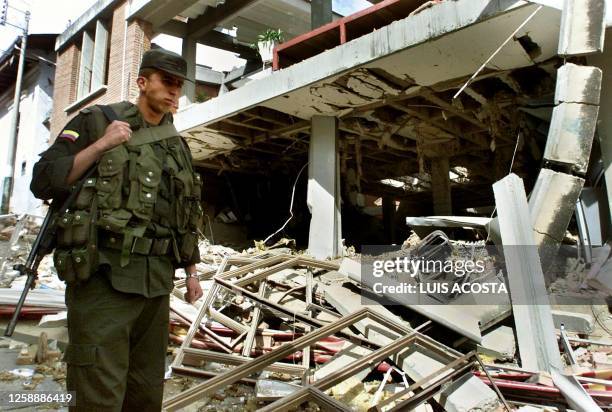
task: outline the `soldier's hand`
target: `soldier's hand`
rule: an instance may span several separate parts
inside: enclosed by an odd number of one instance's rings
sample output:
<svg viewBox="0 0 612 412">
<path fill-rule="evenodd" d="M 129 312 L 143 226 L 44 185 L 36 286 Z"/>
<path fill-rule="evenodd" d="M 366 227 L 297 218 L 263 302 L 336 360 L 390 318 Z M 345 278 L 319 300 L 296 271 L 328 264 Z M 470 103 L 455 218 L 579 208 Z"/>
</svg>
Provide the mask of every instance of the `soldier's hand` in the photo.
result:
<svg viewBox="0 0 612 412">
<path fill-rule="evenodd" d="M 184 295 L 185 299 L 188 303 L 193 303 L 203 296 L 203 292 L 198 278 L 192 277 L 188 277 L 186 281 L 186 285 L 187 291 Z"/>
<path fill-rule="evenodd" d="M 105 134 L 97 142 L 104 151 L 109 150 L 120 144 L 127 142 L 131 137 L 132 132 L 129 124 L 125 122 L 121 121 L 115 120 L 106 127 Z"/>
</svg>

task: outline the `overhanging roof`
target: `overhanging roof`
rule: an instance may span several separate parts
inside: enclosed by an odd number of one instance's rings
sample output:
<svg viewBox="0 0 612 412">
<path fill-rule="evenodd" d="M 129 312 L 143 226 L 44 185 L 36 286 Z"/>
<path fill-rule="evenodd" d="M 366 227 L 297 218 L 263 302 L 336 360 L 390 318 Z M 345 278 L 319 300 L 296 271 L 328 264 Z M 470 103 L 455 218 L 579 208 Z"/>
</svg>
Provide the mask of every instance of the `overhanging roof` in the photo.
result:
<svg viewBox="0 0 612 412">
<path fill-rule="evenodd" d="M 183 109 L 174 117 L 177 127 L 189 142 L 197 166 L 222 171 L 270 175 L 296 173 L 308 160 L 311 117 L 317 114 L 335 116 L 339 119 L 339 154 L 344 178 L 350 169 L 356 172 L 361 192 L 379 196 L 386 194 L 405 201 L 417 210 L 431 197 L 430 159 L 447 156 L 454 177 L 451 181 L 453 204 L 463 207 L 487 206 L 494 202 L 490 184 L 508 172 L 513 152 L 518 149 L 512 170 L 525 178 L 527 187 L 539 168 L 548 126 L 546 121 L 530 115 L 528 109 L 549 108 L 553 103 L 556 68 L 563 62 L 556 56 L 561 13 L 556 9 L 544 7 L 515 36 L 456 100 L 452 96 L 479 67 L 538 6 L 516 0 L 446 0 L 422 11 L 276 72 L 216 98 Z M 409 182 L 404 188 L 394 188 L 381 183 L 388 178 Z"/>
<path fill-rule="evenodd" d="M 196 159 L 215 155 L 212 139 L 222 143 L 219 152 L 226 152 L 231 146 L 227 135 L 206 126 L 255 107 L 271 109 L 295 119 L 309 120 L 315 114 L 343 116 L 360 107 L 374 104 L 385 99 L 402 97 L 447 80 L 458 79 L 471 75 L 503 41 L 537 7 L 524 1 L 508 0 L 461 0 L 443 2 L 421 12 L 275 73 L 266 78 L 250 82 L 245 86 L 200 104 L 193 105 L 174 116 L 177 128 L 190 139 Z M 490 70 L 507 70 L 542 62 L 556 55 L 560 18 L 560 11 L 544 7 L 515 37 L 526 35 L 540 48 L 539 55 L 531 57 L 519 41 L 511 41 L 488 66 Z M 374 69 L 396 80 L 390 83 L 367 75 Z M 334 82 L 351 72 L 345 89 L 339 89 Z"/>
<path fill-rule="evenodd" d="M 52 53 L 57 34 L 29 34 L 26 55 L 26 65 L 25 72 L 39 62 L 38 54 L 42 54 L 46 58 L 55 60 Z M 10 51 L 0 56 L 0 90 L 4 91 L 9 89 L 16 81 L 19 56 L 19 51 L 17 48 L 20 44 L 20 39 L 18 39 L 6 50 Z"/>
<path fill-rule="evenodd" d="M 205 0 L 180 0 L 169 2 L 165 0 L 135 0 L 130 7 L 129 18 L 140 18 L 152 23 L 155 31 L 181 37 L 191 36 L 198 38 L 216 27 L 228 28 L 238 27 L 236 41 L 243 43 L 252 43 L 256 41 L 257 36 L 269 28 L 281 29 L 287 40 L 310 30 L 310 2 L 303 0 L 233 0 L 229 1 Z M 176 20 L 175 16 L 188 22 L 182 23 Z M 193 36 L 193 30 L 197 30 L 197 36 Z M 334 14 L 334 18 L 340 18 L 339 14 Z"/>
</svg>

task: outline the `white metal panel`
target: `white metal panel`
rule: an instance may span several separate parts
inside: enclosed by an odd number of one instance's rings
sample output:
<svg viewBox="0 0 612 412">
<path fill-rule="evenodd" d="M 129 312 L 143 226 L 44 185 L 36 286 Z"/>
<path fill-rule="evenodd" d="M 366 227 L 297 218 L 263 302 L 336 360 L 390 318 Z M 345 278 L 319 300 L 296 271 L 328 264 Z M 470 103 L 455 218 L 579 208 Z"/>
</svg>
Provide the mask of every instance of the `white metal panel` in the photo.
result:
<svg viewBox="0 0 612 412">
<path fill-rule="evenodd" d="M 96 24 L 95 40 L 93 56 L 93 63 L 92 82 L 91 89 L 92 91 L 105 84 L 108 50 L 108 31 L 105 25 L 102 21 L 98 20 Z"/>
<path fill-rule="evenodd" d="M 79 77 L 77 97 L 79 100 L 90 93 L 92 66 L 93 62 L 94 42 L 90 34 L 84 30 L 83 35 L 80 58 Z"/>
</svg>

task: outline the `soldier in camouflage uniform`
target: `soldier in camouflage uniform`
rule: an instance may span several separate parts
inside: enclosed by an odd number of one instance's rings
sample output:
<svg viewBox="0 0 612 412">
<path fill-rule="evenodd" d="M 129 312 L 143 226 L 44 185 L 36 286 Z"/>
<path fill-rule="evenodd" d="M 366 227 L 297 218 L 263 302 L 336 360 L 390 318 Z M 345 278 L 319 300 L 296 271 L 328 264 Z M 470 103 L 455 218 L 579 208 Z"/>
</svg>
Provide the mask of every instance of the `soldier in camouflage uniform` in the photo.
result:
<svg viewBox="0 0 612 412">
<path fill-rule="evenodd" d="M 169 323 L 169 294 L 173 287 L 173 276 L 176 268 L 184 268 L 188 276 L 186 300 L 192 302 L 203 296 L 194 266 L 200 260 L 197 244 L 202 218 L 200 176 L 193 171 L 189 149 L 172 124 L 171 110 L 176 107 L 186 75 L 186 61 L 180 56 L 160 48 L 144 53 L 137 82 L 140 92 L 137 104 L 122 102 L 105 107 L 95 106 L 83 110 L 71 120 L 35 166 L 31 189 L 38 199 L 53 199 L 57 205 L 79 181 L 84 180 L 74 203 L 68 210 L 57 212 L 58 235 L 54 261 L 59 276 L 67 283 L 65 300 L 68 310 L 69 343 L 64 358 L 68 365 L 67 388 L 76 392 L 77 406 L 70 409 L 80 411 L 161 410 Z M 112 108 L 119 120 L 109 121 L 108 107 Z"/>
</svg>

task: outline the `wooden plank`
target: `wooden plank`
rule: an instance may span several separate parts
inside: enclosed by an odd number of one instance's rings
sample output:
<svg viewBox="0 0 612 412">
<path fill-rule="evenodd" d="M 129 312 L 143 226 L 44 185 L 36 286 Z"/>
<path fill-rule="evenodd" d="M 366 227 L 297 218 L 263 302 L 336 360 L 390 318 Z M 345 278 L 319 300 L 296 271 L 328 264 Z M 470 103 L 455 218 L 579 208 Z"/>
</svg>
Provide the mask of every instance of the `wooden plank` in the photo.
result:
<svg viewBox="0 0 612 412">
<path fill-rule="evenodd" d="M 523 181 L 513 173 L 493 185 L 507 272 L 508 285 L 511 297 L 521 359 L 523 368 L 533 371 L 550 371 L 552 367 L 562 368 L 561 361 L 543 273 L 533 233 Z"/>
</svg>

